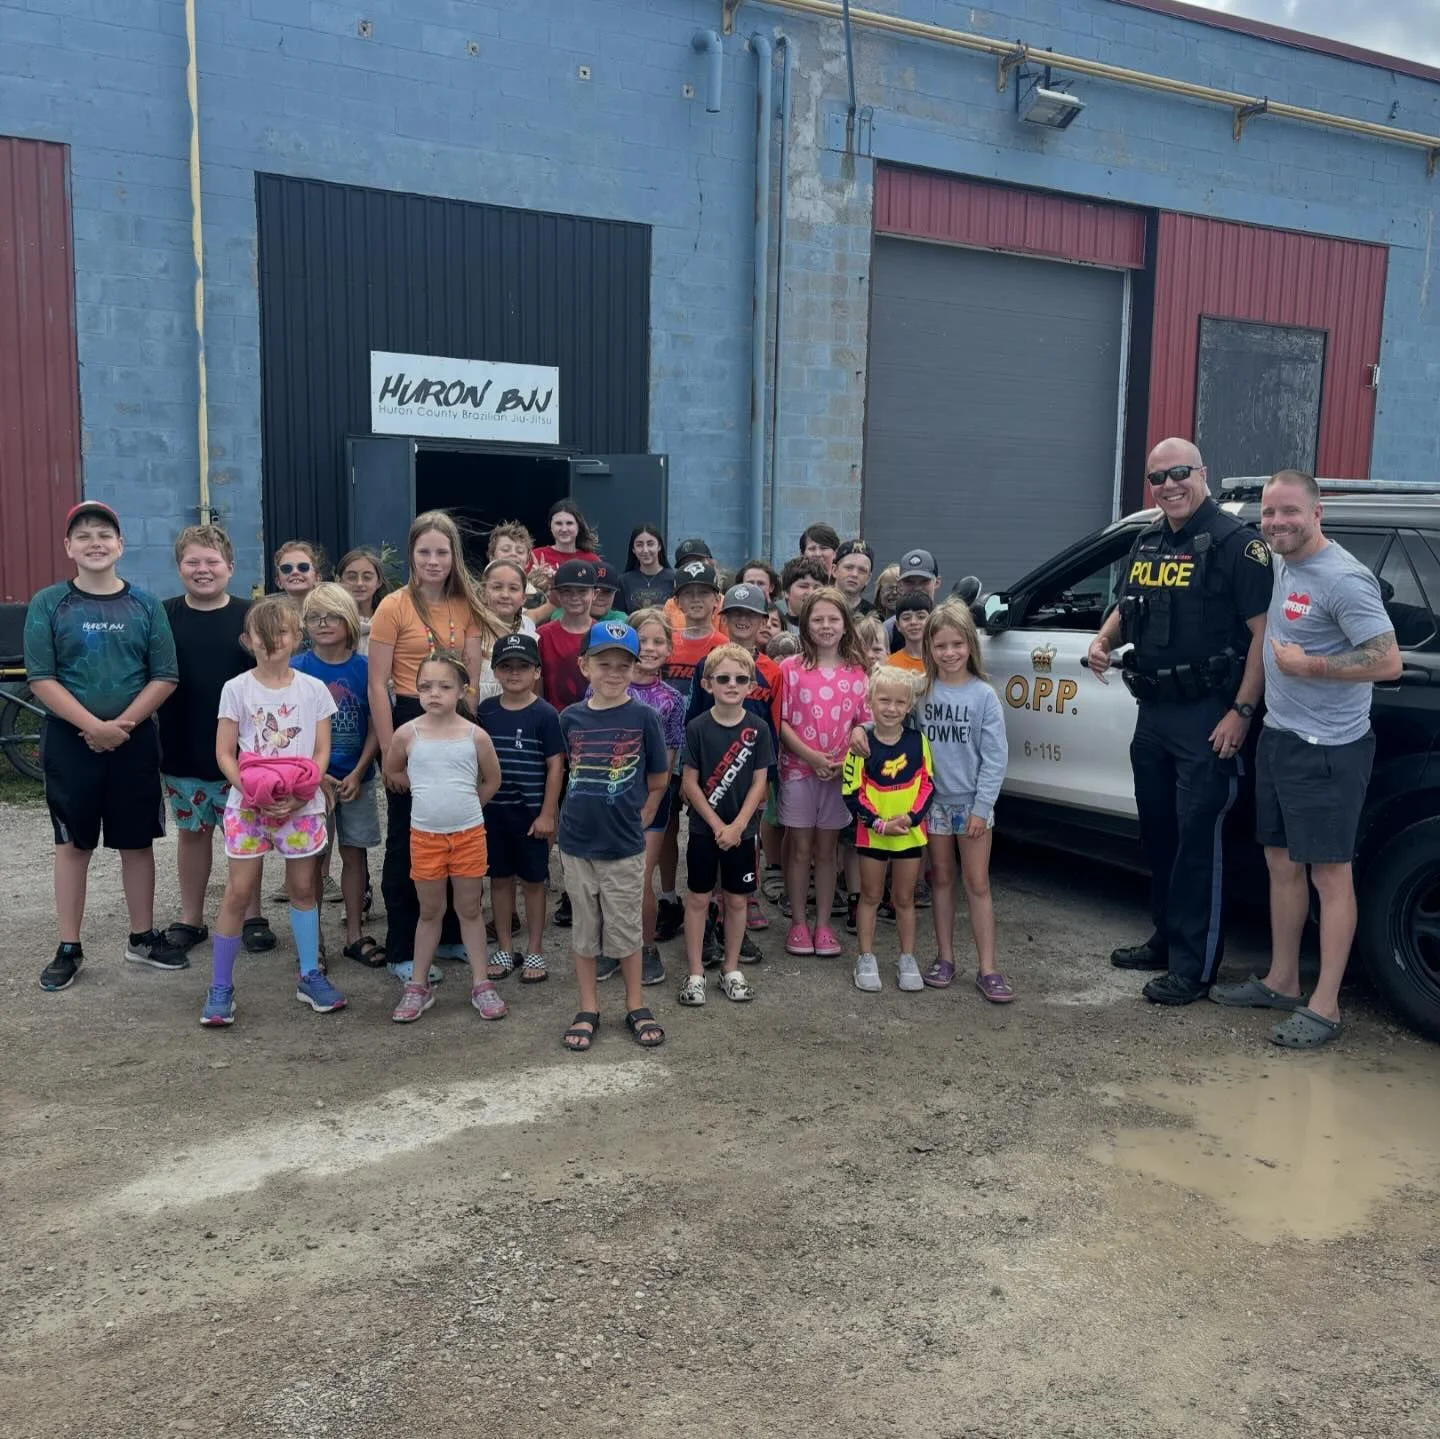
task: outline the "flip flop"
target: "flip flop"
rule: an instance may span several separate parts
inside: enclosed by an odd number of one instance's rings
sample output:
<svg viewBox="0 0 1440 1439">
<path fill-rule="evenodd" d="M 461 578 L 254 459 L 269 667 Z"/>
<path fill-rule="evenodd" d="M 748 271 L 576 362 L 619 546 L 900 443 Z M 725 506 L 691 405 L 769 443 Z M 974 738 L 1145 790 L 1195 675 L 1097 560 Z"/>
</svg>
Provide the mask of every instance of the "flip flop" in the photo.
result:
<svg viewBox="0 0 1440 1439">
<path fill-rule="evenodd" d="M 1307 1050 L 1319 1048 L 1338 1037 L 1344 1029 L 1343 1021 L 1329 1019 L 1302 1005 L 1296 1008 L 1289 1016 L 1274 1027 L 1271 1036 L 1272 1042 L 1281 1047 L 1297 1050 Z"/>
<path fill-rule="evenodd" d="M 1293 1011 L 1299 1008 L 1302 1002 L 1298 996 L 1289 996 L 1271 989 L 1257 976 L 1252 975 L 1248 980 L 1238 983 L 1225 985 L 1211 985 L 1208 998 L 1220 1005 L 1230 1007 L 1259 1007 Z"/>
<path fill-rule="evenodd" d="M 988 974 L 977 974 L 975 982 L 977 988 L 987 1001 L 997 1004 L 1005 1004 L 1015 1001 L 1015 993 L 1008 980 L 999 972 Z"/>
</svg>

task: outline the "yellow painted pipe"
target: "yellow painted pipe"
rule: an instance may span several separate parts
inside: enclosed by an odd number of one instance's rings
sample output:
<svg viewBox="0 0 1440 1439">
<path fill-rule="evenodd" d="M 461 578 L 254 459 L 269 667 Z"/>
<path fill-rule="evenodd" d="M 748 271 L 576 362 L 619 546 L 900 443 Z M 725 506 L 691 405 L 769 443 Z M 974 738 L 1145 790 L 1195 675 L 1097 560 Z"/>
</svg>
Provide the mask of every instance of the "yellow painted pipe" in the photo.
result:
<svg viewBox="0 0 1440 1439">
<path fill-rule="evenodd" d="M 205 337 L 204 290 L 204 268 L 195 2 L 195 1 L 185 0 L 185 22 L 188 51 L 186 83 L 191 125 L 189 147 L 189 181 L 190 187 L 192 243 L 195 270 L 194 289 L 194 315 L 197 349 L 199 475 L 199 523 L 208 525 L 212 520 L 209 479 L 208 392 Z"/>
<path fill-rule="evenodd" d="M 1440 150 L 1440 137 L 1193 83 L 1021 44 L 852 7 L 849 14 L 853 25 L 989 55 L 1015 63 L 1029 62 L 1054 69 L 1239 109 L 1263 106 L 1263 113 L 1426 150 L 1432 173 Z M 842 5 L 831 0 L 757 0 L 766 6 L 838 21 L 843 19 Z"/>
</svg>

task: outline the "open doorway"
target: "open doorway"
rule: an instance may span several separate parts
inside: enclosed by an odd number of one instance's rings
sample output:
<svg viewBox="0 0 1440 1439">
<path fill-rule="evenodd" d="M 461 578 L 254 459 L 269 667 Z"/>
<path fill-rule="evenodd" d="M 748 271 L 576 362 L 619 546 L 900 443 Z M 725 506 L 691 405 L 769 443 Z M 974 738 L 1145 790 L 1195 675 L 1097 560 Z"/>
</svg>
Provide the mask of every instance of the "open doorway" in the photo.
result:
<svg viewBox="0 0 1440 1439">
<path fill-rule="evenodd" d="M 501 452 L 421 447 L 415 455 L 415 513 L 442 508 L 453 515 L 464 537 L 466 562 L 475 573 L 483 569 L 489 532 L 498 522 L 517 521 L 528 527 L 536 544 L 549 543 L 548 514 L 551 504 L 570 493 L 571 471 L 569 459 Z"/>
</svg>

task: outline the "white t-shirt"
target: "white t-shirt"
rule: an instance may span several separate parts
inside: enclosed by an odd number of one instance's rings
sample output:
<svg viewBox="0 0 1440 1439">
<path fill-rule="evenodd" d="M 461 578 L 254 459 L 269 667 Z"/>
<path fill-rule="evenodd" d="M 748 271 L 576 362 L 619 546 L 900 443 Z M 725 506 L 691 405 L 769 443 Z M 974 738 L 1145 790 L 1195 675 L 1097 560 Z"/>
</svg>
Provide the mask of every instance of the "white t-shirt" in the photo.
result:
<svg viewBox="0 0 1440 1439">
<path fill-rule="evenodd" d="M 278 690 L 260 684 L 252 670 L 226 681 L 219 700 L 218 717 L 237 722 L 239 751 L 270 757 L 313 758 L 317 723 L 336 714 L 337 706 L 325 685 L 313 677 L 291 670 L 289 684 Z M 298 813 L 305 815 L 325 812 L 323 792 L 318 792 Z M 239 792 L 232 785 L 228 803 L 239 805 Z"/>
</svg>

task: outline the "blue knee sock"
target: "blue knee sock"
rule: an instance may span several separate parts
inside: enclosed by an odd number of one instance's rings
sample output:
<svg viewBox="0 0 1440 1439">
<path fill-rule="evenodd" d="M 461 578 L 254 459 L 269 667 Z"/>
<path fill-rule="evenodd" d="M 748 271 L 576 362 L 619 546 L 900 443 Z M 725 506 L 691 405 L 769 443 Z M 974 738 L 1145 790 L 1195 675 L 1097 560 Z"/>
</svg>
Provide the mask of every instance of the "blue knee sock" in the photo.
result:
<svg viewBox="0 0 1440 1439">
<path fill-rule="evenodd" d="M 299 958 L 299 965 L 302 976 L 319 972 L 319 908 L 301 910 L 292 905 L 289 909 L 290 923 Z"/>
<path fill-rule="evenodd" d="M 211 984 L 217 986 L 233 986 L 233 972 L 236 959 L 241 946 L 241 937 L 215 934 L 212 938 L 212 971 Z"/>
</svg>

